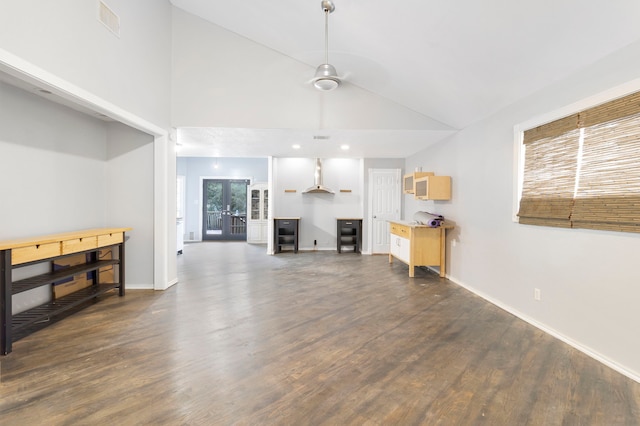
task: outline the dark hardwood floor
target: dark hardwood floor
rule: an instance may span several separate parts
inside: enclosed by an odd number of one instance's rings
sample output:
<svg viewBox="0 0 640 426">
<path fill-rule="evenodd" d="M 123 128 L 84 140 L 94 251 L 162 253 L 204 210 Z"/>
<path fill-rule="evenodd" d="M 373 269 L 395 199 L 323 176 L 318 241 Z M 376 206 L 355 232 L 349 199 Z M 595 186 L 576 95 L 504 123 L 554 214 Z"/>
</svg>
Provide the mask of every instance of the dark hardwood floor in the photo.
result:
<svg viewBox="0 0 640 426">
<path fill-rule="evenodd" d="M 4 425 L 368 425 L 640 425 L 640 385 L 461 288 L 425 270 L 418 270 L 414 279 L 408 277 L 407 267 L 398 262 L 389 265 L 386 256 L 363 256 L 351 253 L 315 252 L 266 256 L 264 247 L 238 243 L 187 244 L 178 262 L 180 283 L 165 292 L 129 291 L 123 299 L 113 296 L 15 343 L 13 353 L 0 359 L 0 423 Z"/>
</svg>

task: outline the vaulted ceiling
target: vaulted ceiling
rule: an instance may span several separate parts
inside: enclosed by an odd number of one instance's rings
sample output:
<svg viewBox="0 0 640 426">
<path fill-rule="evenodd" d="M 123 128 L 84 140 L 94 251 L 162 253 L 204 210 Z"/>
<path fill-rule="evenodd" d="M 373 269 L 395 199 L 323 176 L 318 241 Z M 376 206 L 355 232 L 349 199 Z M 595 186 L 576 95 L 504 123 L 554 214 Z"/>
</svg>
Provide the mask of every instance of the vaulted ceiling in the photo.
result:
<svg viewBox="0 0 640 426">
<path fill-rule="evenodd" d="M 329 61 L 348 82 L 456 129 L 464 128 L 618 50 L 640 38 L 640 2 L 633 0 L 600 1 L 592 0 L 542 0 L 525 2 L 500 0 L 464 1 L 405 0 L 401 1 L 366 0 L 334 0 L 336 11 L 329 16 Z M 170 0 L 175 6 L 283 54 L 314 67 L 322 63 L 324 58 L 324 18 L 320 0 L 282 0 L 275 2 L 260 0 L 227 1 L 219 0 Z"/>
</svg>

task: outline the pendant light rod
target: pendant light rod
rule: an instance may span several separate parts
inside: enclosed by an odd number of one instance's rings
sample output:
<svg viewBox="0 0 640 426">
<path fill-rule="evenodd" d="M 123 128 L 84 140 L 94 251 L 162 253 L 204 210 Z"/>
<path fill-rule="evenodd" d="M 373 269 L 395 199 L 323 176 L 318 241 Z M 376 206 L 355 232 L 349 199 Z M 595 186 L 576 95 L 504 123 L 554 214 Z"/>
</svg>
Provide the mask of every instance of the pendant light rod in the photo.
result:
<svg viewBox="0 0 640 426">
<path fill-rule="evenodd" d="M 328 20 L 329 14 L 333 12 L 335 8 L 334 4 L 329 0 L 324 0 L 320 3 L 322 8 L 325 13 L 325 64 L 329 64 L 328 57 L 329 42 L 328 31 Z"/>
<path fill-rule="evenodd" d="M 328 62 L 328 20 L 329 14 L 336 10 L 331 0 L 321 0 L 321 6 L 325 16 L 325 54 L 324 63 L 317 67 L 315 76 L 313 80 L 313 83 L 316 88 L 323 91 L 329 91 L 338 87 L 342 83 L 334 67 Z"/>
<path fill-rule="evenodd" d="M 323 9 L 325 10 L 325 62 L 323 63 L 327 64 L 329 63 L 328 58 L 328 47 L 329 49 L 328 42 L 328 21 L 329 13 L 330 13 L 327 9 Z"/>
</svg>

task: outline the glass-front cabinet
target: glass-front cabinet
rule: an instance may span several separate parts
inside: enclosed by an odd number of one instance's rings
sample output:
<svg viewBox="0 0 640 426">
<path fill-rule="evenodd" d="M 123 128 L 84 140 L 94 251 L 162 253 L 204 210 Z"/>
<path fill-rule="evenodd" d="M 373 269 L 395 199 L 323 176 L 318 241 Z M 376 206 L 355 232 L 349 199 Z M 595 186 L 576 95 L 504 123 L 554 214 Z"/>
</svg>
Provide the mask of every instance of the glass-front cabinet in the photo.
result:
<svg viewBox="0 0 640 426">
<path fill-rule="evenodd" d="M 266 183 L 258 183 L 250 185 L 248 193 L 248 204 L 250 207 L 250 212 L 247 225 L 247 242 L 257 244 L 267 244 L 268 206 L 268 191 Z"/>
</svg>

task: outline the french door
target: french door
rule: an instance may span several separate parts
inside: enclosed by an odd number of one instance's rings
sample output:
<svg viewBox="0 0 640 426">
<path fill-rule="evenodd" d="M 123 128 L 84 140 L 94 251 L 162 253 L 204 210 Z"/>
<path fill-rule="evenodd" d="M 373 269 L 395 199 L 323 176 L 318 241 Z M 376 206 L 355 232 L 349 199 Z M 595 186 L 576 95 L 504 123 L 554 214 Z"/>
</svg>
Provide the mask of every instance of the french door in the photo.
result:
<svg viewBox="0 0 640 426">
<path fill-rule="evenodd" d="M 242 179 L 238 180 L 230 179 L 203 179 L 203 207 L 202 240 L 246 240 L 247 204 L 247 188 L 249 181 Z"/>
</svg>

